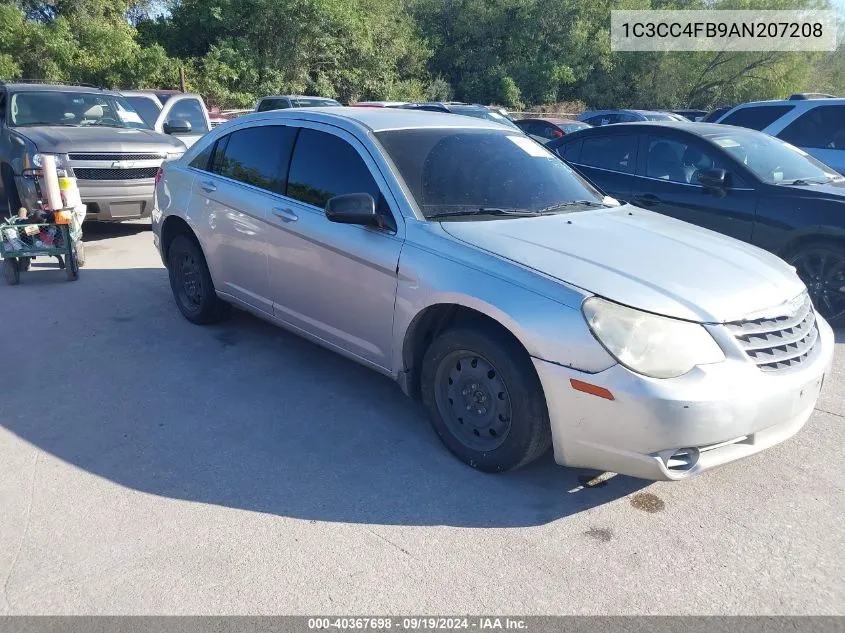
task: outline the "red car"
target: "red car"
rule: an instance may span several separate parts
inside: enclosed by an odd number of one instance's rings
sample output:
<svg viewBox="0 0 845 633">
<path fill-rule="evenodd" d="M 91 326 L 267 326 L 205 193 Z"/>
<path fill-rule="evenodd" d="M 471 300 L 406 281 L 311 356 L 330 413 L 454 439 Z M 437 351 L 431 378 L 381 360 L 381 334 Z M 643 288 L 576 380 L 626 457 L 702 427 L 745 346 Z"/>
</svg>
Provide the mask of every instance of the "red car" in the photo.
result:
<svg viewBox="0 0 845 633">
<path fill-rule="evenodd" d="M 578 130 L 591 127 L 590 125 L 580 121 L 568 119 L 554 118 L 528 118 L 514 121 L 514 122 L 522 131 L 539 142 L 544 144 Z"/>
</svg>

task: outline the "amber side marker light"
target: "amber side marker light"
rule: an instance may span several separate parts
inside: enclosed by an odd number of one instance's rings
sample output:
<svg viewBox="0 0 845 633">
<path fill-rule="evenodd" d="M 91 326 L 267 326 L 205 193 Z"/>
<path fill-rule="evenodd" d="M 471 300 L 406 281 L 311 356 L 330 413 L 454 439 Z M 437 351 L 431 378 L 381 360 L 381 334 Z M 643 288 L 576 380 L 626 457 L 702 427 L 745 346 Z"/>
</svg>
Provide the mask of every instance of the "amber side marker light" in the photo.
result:
<svg viewBox="0 0 845 633">
<path fill-rule="evenodd" d="M 615 400 L 613 394 L 605 388 L 575 379 L 570 379 L 571 386 L 576 390 L 602 398 L 609 400 Z"/>
</svg>

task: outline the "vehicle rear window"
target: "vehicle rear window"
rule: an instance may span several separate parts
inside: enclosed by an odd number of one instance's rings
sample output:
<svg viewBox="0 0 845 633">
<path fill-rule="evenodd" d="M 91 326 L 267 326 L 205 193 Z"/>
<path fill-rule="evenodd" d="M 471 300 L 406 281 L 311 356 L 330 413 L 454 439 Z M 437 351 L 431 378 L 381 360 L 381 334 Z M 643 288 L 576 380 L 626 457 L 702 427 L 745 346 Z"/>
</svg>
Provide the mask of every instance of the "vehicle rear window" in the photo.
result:
<svg viewBox="0 0 845 633">
<path fill-rule="evenodd" d="M 296 135 L 296 128 L 284 126 L 258 126 L 235 131 L 219 142 L 212 169 L 217 174 L 276 193 L 285 194 L 286 176 L 289 160 Z"/>
<path fill-rule="evenodd" d="M 259 104 L 257 110 L 259 112 L 269 111 L 281 109 L 286 109 L 289 107 L 287 100 L 279 98 L 270 98 L 268 99 L 263 99 Z"/>
<path fill-rule="evenodd" d="M 379 203 L 382 211 L 384 203 L 380 201 L 380 191 L 367 165 L 355 149 L 346 141 L 334 135 L 312 129 L 302 128 L 298 137 L 291 161 L 287 194 L 288 196 L 317 207 L 324 208 L 329 199 L 335 196 L 353 193 L 369 193 Z"/>
<path fill-rule="evenodd" d="M 768 126 L 783 115 L 792 110 L 795 106 L 785 105 L 778 105 L 776 106 L 753 106 L 739 109 L 731 113 L 723 119 L 718 122 L 722 124 L 733 125 L 758 130 L 762 130 Z"/>
<path fill-rule="evenodd" d="M 801 147 L 825 149 L 845 149 L 845 104 L 814 107 L 789 124 L 777 137 L 793 145 Z"/>
<path fill-rule="evenodd" d="M 584 138 L 579 163 L 585 165 L 625 173 L 634 173 L 636 161 L 636 145 L 637 137 L 633 135 L 611 135 L 599 137 Z"/>
<path fill-rule="evenodd" d="M 335 100 L 324 98 L 297 98 L 299 99 L 292 99 L 294 107 L 298 107 L 302 108 L 309 107 L 320 107 L 341 106 L 341 104 Z"/>
</svg>

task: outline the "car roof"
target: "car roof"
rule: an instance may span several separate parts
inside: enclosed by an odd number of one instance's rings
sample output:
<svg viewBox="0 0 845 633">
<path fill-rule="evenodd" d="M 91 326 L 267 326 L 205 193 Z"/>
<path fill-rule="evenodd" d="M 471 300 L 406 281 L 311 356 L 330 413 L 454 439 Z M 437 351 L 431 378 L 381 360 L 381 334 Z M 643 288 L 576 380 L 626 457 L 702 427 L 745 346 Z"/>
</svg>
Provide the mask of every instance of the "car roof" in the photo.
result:
<svg viewBox="0 0 845 633">
<path fill-rule="evenodd" d="M 338 101 L 333 98 L 317 96 L 309 95 L 268 95 L 260 98 L 259 101 L 266 99 L 275 98 L 302 99 L 314 99 L 321 100 Z"/>
<path fill-rule="evenodd" d="M 376 132 L 391 130 L 435 128 L 469 128 L 503 130 L 512 129 L 493 121 L 440 112 L 410 109 L 388 108 L 363 108 L 342 106 L 337 108 L 324 109 L 300 108 L 258 112 L 239 117 L 236 121 L 243 122 L 248 121 L 298 119 L 333 124 L 343 127 L 353 126 Z"/>
<path fill-rule="evenodd" d="M 546 122 L 554 124 L 577 124 L 588 125 L 581 121 L 574 119 L 563 118 L 547 117 L 527 117 L 514 122 L 518 123 L 520 121 L 539 121 Z"/>
<path fill-rule="evenodd" d="M 32 92 L 53 92 L 76 93 L 95 93 L 116 96 L 120 94 L 117 92 L 93 86 L 81 86 L 75 85 L 53 84 L 21 83 L 14 83 L 10 82 L 2 85 L 5 89 L 15 92 L 27 91 Z"/>
<path fill-rule="evenodd" d="M 640 121 L 593 127 L 579 130 L 554 143 L 560 143 L 577 138 L 584 138 L 591 135 L 614 134 L 623 134 L 632 130 L 641 131 L 646 131 L 650 130 L 657 131 L 675 130 L 689 133 L 699 136 L 706 136 L 710 134 L 723 133 L 732 129 L 748 132 L 762 133 L 747 128 L 714 123 L 708 123 L 688 121 Z"/>
<path fill-rule="evenodd" d="M 832 97 L 828 98 L 794 99 L 769 100 L 748 102 L 736 105 L 735 109 L 743 108 L 751 106 L 761 106 L 784 105 L 810 107 L 814 107 L 820 105 L 841 105 L 845 104 L 845 97 Z"/>
</svg>

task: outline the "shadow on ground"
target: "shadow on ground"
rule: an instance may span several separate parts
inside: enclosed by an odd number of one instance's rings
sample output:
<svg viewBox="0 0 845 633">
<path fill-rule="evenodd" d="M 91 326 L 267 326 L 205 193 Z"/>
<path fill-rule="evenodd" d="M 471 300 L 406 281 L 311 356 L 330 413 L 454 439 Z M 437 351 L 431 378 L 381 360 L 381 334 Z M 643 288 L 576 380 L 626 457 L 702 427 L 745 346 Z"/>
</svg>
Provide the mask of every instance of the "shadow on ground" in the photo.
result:
<svg viewBox="0 0 845 633">
<path fill-rule="evenodd" d="M 579 484 L 597 473 L 555 466 L 550 454 L 521 471 L 497 476 L 481 474 L 456 461 L 440 444 L 417 403 L 405 397 L 391 380 L 240 311 L 220 326 L 191 326 L 176 312 L 163 269 L 84 270 L 78 283 L 64 283 L 61 271 L 33 271 L 17 288 L 0 287 L 0 323 L 29 323 L 37 314 L 43 325 L 25 336 L 4 336 L 4 358 L 15 358 L 14 386 L 0 401 L 0 424 L 33 445 L 99 477 L 150 494 L 305 519 L 356 523 L 482 527 L 516 527 L 542 524 L 618 499 L 646 486 L 648 482 L 617 476 L 602 487 L 579 489 Z"/>
<path fill-rule="evenodd" d="M 106 239 L 129 236 L 144 232 L 148 232 L 152 229 L 148 219 L 147 221 L 129 222 L 103 222 L 85 221 L 83 228 L 83 242 L 94 242 Z"/>
</svg>

